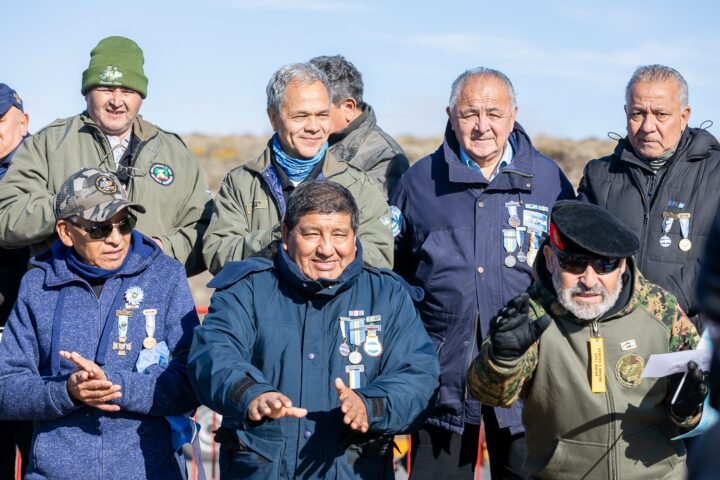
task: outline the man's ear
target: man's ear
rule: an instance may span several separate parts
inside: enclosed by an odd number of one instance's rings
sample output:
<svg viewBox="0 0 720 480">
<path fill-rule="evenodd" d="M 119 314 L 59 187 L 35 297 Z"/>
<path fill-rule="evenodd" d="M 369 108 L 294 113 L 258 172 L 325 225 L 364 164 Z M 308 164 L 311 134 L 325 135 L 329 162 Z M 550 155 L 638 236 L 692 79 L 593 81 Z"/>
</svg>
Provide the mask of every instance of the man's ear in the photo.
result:
<svg viewBox="0 0 720 480">
<path fill-rule="evenodd" d="M 345 121 L 349 123 L 353 121 L 356 117 L 357 109 L 358 108 L 357 103 L 354 98 L 347 98 L 341 103 L 341 107 L 344 115 Z"/>
<path fill-rule="evenodd" d="M 284 223 L 281 222 L 281 235 L 282 247 L 287 251 L 288 247 L 289 231 L 287 227 Z"/>
<path fill-rule="evenodd" d="M 551 274 L 554 273 L 554 263 L 553 261 L 554 253 L 549 245 L 545 245 L 543 249 L 543 252 L 547 269 Z"/>
<path fill-rule="evenodd" d="M 266 110 L 269 120 L 274 131 L 277 131 L 277 122 L 276 113 L 273 107 L 268 107 Z"/>
<path fill-rule="evenodd" d="M 69 225 L 66 220 L 58 220 L 56 224 L 56 231 L 60 240 L 64 245 L 71 248 L 74 244 L 72 237 L 69 231 Z"/>
<path fill-rule="evenodd" d="M 22 134 L 23 136 L 27 135 L 29 127 L 29 114 L 26 112 L 22 112 L 20 121 Z"/>
</svg>

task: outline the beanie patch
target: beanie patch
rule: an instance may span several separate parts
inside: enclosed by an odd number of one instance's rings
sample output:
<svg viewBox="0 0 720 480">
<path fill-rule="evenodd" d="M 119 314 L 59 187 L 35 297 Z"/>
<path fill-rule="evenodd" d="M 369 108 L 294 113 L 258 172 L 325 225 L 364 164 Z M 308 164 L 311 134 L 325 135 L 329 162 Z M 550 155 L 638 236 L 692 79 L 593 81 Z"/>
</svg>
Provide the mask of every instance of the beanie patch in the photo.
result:
<svg viewBox="0 0 720 480">
<path fill-rule="evenodd" d="M 100 75 L 100 85 L 122 85 L 120 80 L 123 76 L 123 72 L 119 71 L 117 66 L 107 66 L 104 71 Z"/>
</svg>

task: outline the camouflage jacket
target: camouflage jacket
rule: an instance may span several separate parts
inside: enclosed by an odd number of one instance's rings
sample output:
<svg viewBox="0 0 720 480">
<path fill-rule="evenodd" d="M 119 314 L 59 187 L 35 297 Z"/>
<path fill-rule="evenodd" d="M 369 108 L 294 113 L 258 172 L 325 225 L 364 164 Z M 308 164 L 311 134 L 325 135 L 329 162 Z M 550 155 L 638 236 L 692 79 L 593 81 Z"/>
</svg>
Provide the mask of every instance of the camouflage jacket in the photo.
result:
<svg viewBox="0 0 720 480">
<path fill-rule="evenodd" d="M 669 411 L 667 378 L 652 379 L 640 377 L 645 364 L 651 354 L 694 349 L 700 340 L 696 329 L 677 306 L 676 297 L 645 279 L 635 270 L 630 276 L 633 292 L 626 306 L 616 313 L 600 320 L 596 325 L 604 343 L 606 393 L 591 393 L 587 343 L 592 331 L 591 322 L 577 319 L 558 303 L 556 295 L 537 280 L 531 288 L 531 321 L 549 314 L 554 321 L 521 358 L 508 362 L 492 357 L 490 338 L 484 340 L 480 355 L 468 372 L 468 388 L 483 404 L 509 406 L 520 396 L 524 399 L 523 421 L 528 449 L 528 469 L 537 478 L 684 478 L 684 449 L 681 443 L 669 440 L 677 434 L 677 426 Z M 699 415 L 681 426 L 693 426 L 699 419 Z M 667 463 L 657 463 L 657 458 L 666 459 Z"/>
</svg>

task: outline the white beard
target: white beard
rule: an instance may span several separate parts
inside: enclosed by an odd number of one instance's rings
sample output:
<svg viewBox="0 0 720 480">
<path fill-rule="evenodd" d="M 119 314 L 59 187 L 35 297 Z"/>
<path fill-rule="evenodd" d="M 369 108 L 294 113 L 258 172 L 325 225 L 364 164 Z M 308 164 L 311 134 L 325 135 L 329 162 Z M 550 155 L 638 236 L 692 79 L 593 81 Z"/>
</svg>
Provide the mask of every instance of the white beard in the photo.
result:
<svg viewBox="0 0 720 480">
<path fill-rule="evenodd" d="M 586 320 L 593 320 L 599 318 L 607 312 L 614 306 L 618 299 L 622 290 L 623 285 L 622 276 L 618 279 L 616 287 L 610 294 L 600 283 L 589 289 L 580 284 L 567 288 L 563 289 L 558 275 L 553 272 L 552 277 L 553 285 L 557 294 L 559 303 L 567 310 L 579 319 Z M 575 301 L 574 294 L 584 293 L 599 294 L 603 297 L 600 303 L 592 304 L 582 304 Z"/>
</svg>

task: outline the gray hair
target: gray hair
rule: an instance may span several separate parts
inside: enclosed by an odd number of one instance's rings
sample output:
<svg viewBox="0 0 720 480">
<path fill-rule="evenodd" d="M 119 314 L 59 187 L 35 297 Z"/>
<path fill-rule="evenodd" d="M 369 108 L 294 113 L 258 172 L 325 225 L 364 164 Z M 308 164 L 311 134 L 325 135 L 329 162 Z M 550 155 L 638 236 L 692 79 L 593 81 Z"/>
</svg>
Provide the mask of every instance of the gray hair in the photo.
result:
<svg viewBox="0 0 720 480">
<path fill-rule="evenodd" d="M 449 107 L 454 108 L 459 94 L 462 89 L 469 78 L 476 76 L 493 78 L 505 85 L 511 98 L 511 107 L 517 107 L 516 93 L 511 81 L 505 74 L 497 70 L 484 67 L 475 67 L 477 68 L 468 69 L 456 78 L 451 87 L 451 93 L 449 101 Z"/>
<path fill-rule="evenodd" d="M 280 113 L 280 108 L 284 100 L 285 93 L 289 85 L 294 82 L 306 85 L 319 81 L 323 83 L 329 95 L 331 91 L 327 76 L 315 66 L 309 63 L 294 63 L 283 66 L 273 74 L 266 87 L 267 101 L 267 107 L 273 109 L 277 115 Z"/>
<path fill-rule="evenodd" d="M 651 65 L 646 65 L 637 67 L 627 84 L 625 95 L 626 104 L 629 103 L 632 88 L 636 82 L 660 82 L 673 81 L 677 82 L 679 89 L 678 98 L 683 109 L 688 106 L 688 84 L 680 73 L 673 68 L 664 65 L 656 64 Z"/>
<path fill-rule="evenodd" d="M 282 221 L 288 231 L 292 230 L 299 222 L 302 217 L 310 213 L 329 214 L 337 213 L 350 215 L 352 232 L 357 233 L 359 226 L 359 211 L 353 196 L 348 189 L 333 181 L 324 180 L 320 181 L 305 181 L 298 185 L 293 191 L 288 200 L 287 209 Z"/>
<path fill-rule="evenodd" d="M 318 56 L 313 58 L 309 62 L 325 73 L 332 88 L 332 100 L 333 104 L 338 105 L 346 99 L 351 98 L 355 100 L 359 105 L 363 100 L 363 96 L 364 86 L 361 74 L 353 64 L 340 54 L 333 56 Z"/>
</svg>

